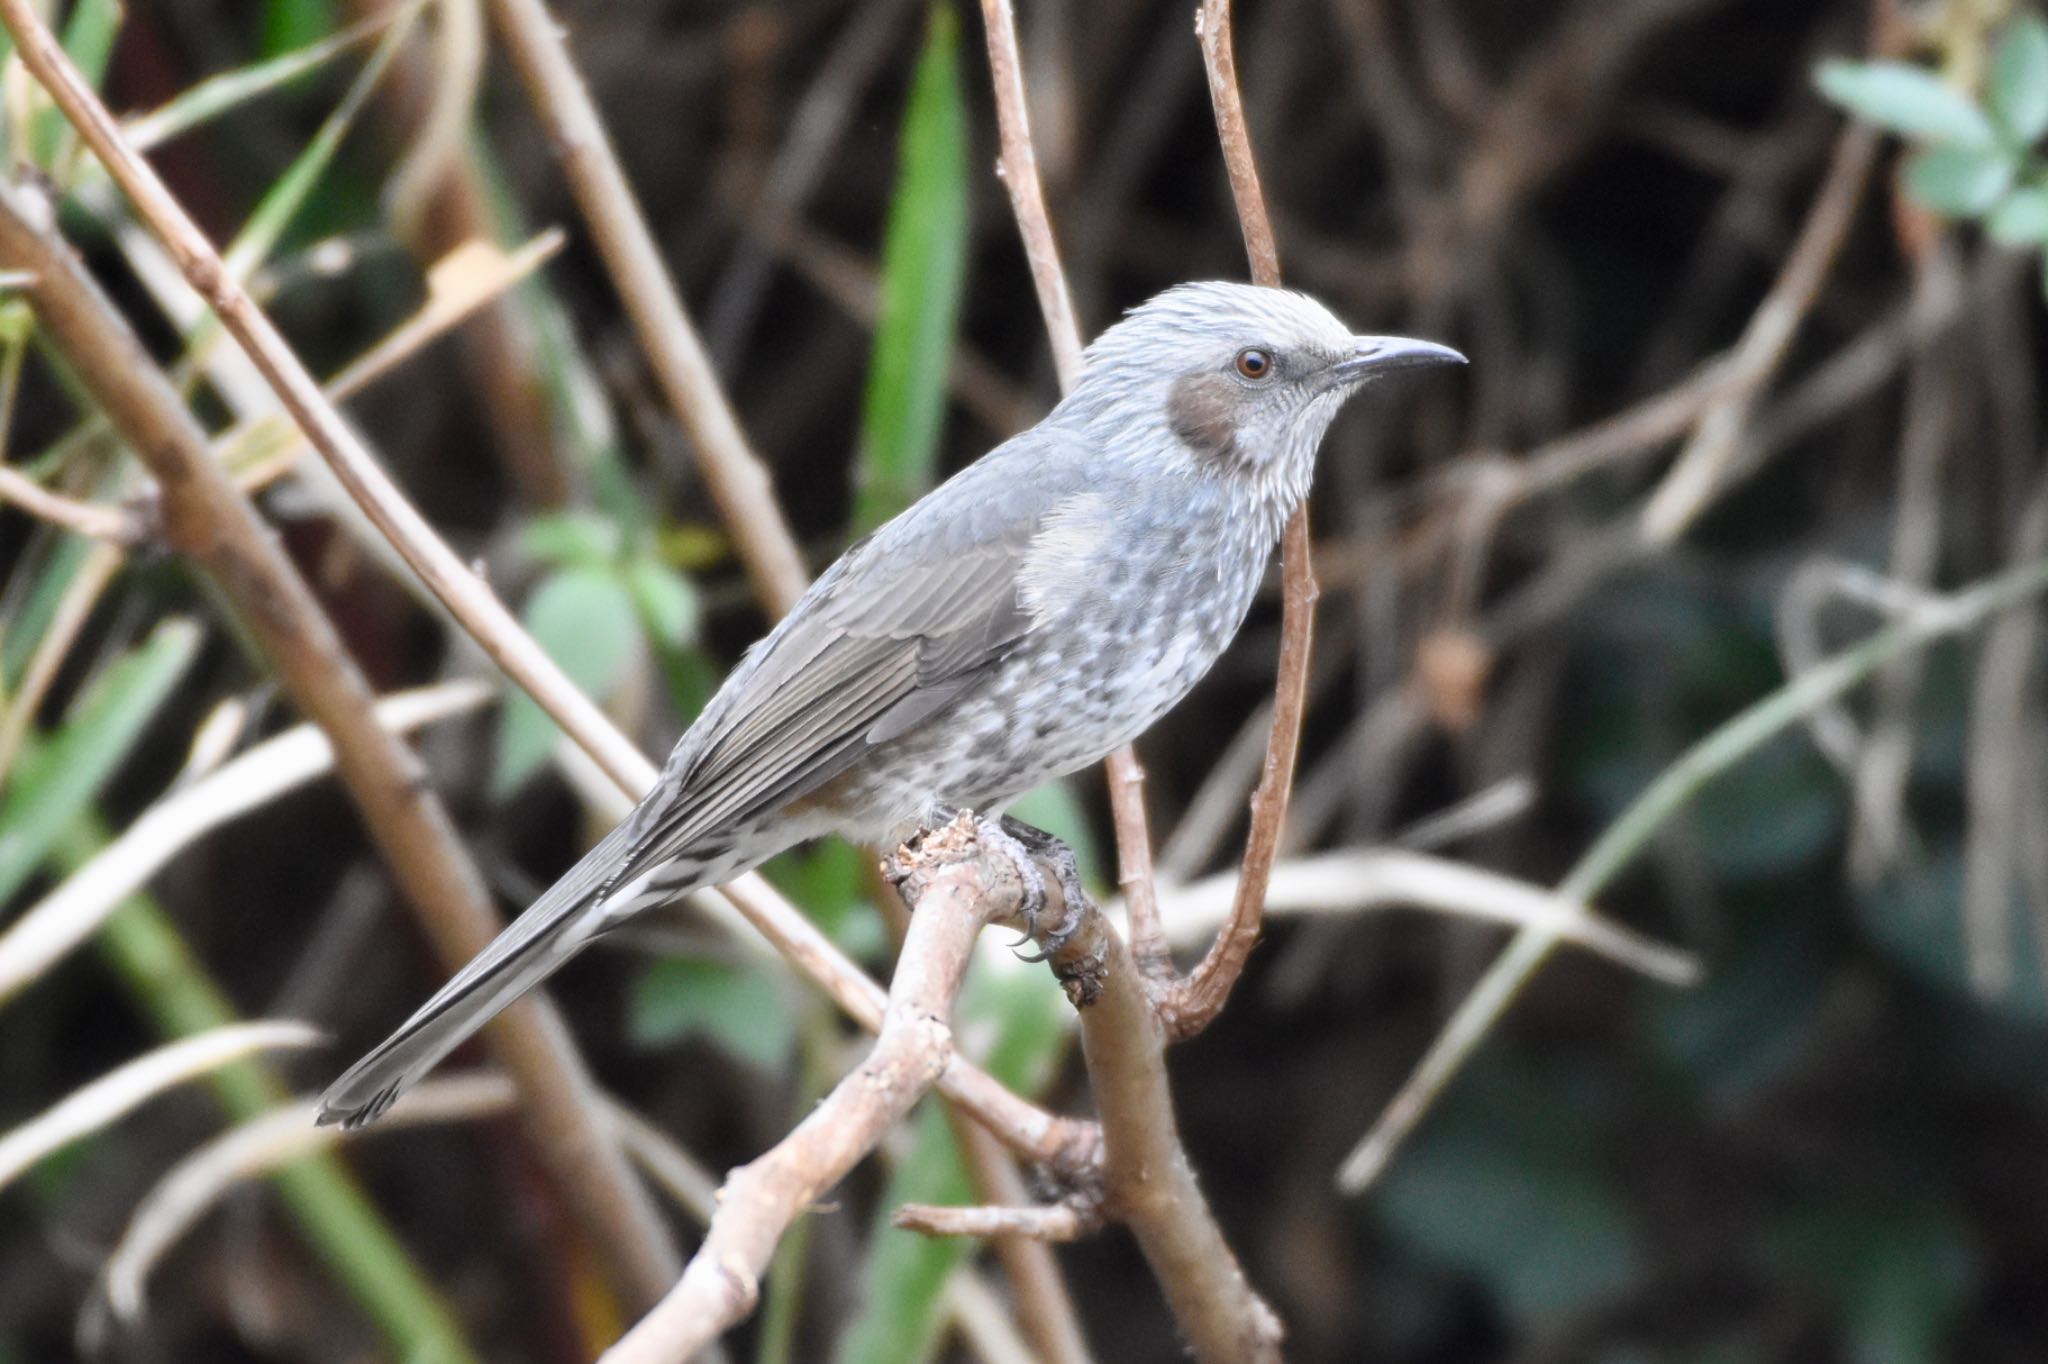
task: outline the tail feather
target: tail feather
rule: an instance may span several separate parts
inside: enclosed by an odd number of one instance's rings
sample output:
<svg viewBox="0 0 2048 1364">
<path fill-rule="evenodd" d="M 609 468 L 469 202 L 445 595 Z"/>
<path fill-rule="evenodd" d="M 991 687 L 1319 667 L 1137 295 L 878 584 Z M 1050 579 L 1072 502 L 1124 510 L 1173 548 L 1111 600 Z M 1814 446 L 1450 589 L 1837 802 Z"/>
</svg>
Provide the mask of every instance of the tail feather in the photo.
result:
<svg viewBox="0 0 2048 1364">
<path fill-rule="evenodd" d="M 623 826 L 605 838 L 386 1039 L 338 1078 L 322 1096 L 317 1122 L 355 1128 L 377 1120 L 400 1095 L 507 1006 L 571 960 L 614 920 L 599 903 L 610 888 L 607 879 L 624 865 L 626 831 Z"/>
</svg>

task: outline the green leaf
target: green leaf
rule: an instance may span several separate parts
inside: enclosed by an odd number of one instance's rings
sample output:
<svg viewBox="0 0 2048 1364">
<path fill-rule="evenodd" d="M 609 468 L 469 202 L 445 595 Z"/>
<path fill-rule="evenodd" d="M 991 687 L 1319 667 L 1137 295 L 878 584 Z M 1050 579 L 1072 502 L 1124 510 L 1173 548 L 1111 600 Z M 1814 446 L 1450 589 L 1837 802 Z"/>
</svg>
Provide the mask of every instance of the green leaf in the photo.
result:
<svg viewBox="0 0 2048 1364">
<path fill-rule="evenodd" d="M 1986 147 L 1995 141 L 1995 132 L 1987 116 L 1971 99 L 1924 68 L 1896 61 L 1859 62 L 1832 58 L 1819 64 L 1815 81 L 1822 94 L 1852 114 L 1895 134 L 1931 142 Z"/>
<path fill-rule="evenodd" d="M 624 571 L 626 583 L 640 612 L 648 633 L 659 644 L 671 648 L 691 642 L 696 636 L 700 612 L 694 589 L 683 575 L 656 560 L 641 558 L 627 565 Z"/>
<path fill-rule="evenodd" d="M 870 901 L 868 874 L 875 864 L 871 854 L 841 840 L 830 839 L 782 854 L 761 867 L 763 875 L 803 910 L 843 951 L 857 960 L 871 959 L 886 947 L 886 937 L 879 915 Z"/>
<path fill-rule="evenodd" d="M 1717 874 L 1735 882 L 1785 875 L 1816 864 L 1834 849 L 1842 825 L 1844 796 L 1840 780 L 1802 735 L 1782 734 L 1763 744 L 1747 761 L 1697 795 L 1690 819 L 1702 855 Z"/>
<path fill-rule="evenodd" d="M 796 1037 L 790 1011 L 778 996 L 771 981 L 760 972 L 685 957 L 656 961 L 643 973 L 635 988 L 628 1023 L 628 1038 L 638 1046 L 649 1048 L 669 1045 L 693 1036 L 706 1036 L 749 1064 L 778 1074 L 787 1063 Z"/>
<path fill-rule="evenodd" d="M 1859 1207 L 1806 1207 L 1786 1218 L 1772 1231 L 1774 1257 L 1818 1281 L 1838 1302 L 1848 1335 L 1846 1358 L 1856 1364 L 1911 1364 L 1940 1357 L 1975 1282 L 1969 1240 L 1954 1213 L 1922 1197 Z"/>
<path fill-rule="evenodd" d="M 285 231 L 329 171 L 340 146 L 412 30 L 420 12 L 417 5 L 407 4 L 389 25 L 342 98 L 305 147 L 262 197 L 224 254 L 224 264 L 234 279 L 245 280 L 268 258 Z M 216 323 L 201 328 L 205 335 Z"/>
<path fill-rule="evenodd" d="M 1483 1283 L 1512 1317 L 1525 1323 L 1557 1319 L 1619 1288 L 1639 1272 L 1636 1237 L 1599 1153 L 1601 1127 L 1613 1117 L 1601 1075 L 1522 1053 L 1513 1063 L 1497 1054 L 1469 1072 L 1416 1142 L 1390 1170 L 1379 1192 L 1378 1213 L 1392 1231 L 1441 1264 L 1461 1270 Z"/>
<path fill-rule="evenodd" d="M 842 1336 L 835 1364 L 893 1364 L 930 1358 L 936 1342 L 944 1287 L 972 1247 L 954 1240 L 928 1238 L 889 1225 L 888 1213 L 907 1202 L 958 1204 L 972 1200 L 971 1184 L 940 1109 L 928 1102 L 918 1117 L 912 1150 L 894 1168 L 882 1198 L 855 1316 Z M 1002 1084 L 1024 1095 L 1039 1095 L 1052 1080 L 1071 1037 L 1072 1010 L 1041 968 L 983 969 L 998 963 L 984 960 L 970 974 L 958 1006 L 957 1036 Z"/>
<path fill-rule="evenodd" d="M 94 550 L 94 544 L 82 536 L 66 535 L 51 538 L 46 550 L 24 554 L 13 569 L 27 585 L 22 597 L 10 599 L 8 613 L 0 613 L 0 679 L 4 679 L 4 692 L 11 692 L 18 686 L 84 562 Z"/>
<path fill-rule="evenodd" d="M 632 596 L 619 578 L 606 569 L 572 568 L 559 571 L 543 580 L 528 598 L 522 617 L 530 633 L 581 689 L 599 699 L 611 693 L 623 678 L 641 639 L 639 619 Z M 508 699 L 502 711 L 497 764 L 492 779 L 492 791 L 501 795 L 515 788 L 543 762 L 556 735 L 555 723 L 528 697 L 518 692 Z"/>
<path fill-rule="evenodd" d="M 120 0 L 80 0 L 67 17 L 60 42 L 90 87 L 99 89 L 124 16 Z M 76 136 L 61 111 L 53 107 L 42 110 L 35 123 L 33 154 L 37 164 L 48 171 L 57 172 L 68 158 Z"/>
<path fill-rule="evenodd" d="M 1934 212 L 1953 219 L 1968 219 L 1980 216 L 1996 205 L 2011 187 L 2018 169 L 2012 156 L 2001 148 L 1945 145 L 1919 151 L 1910 158 L 1904 172 L 1906 185 L 1917 201 Z"/>
<path fill-rule="evenodd" d="M 56 840 L 91 803 L 104 783 L 127 756 L 141 732 L 190 663 L 202 636 L 199 627 L 190 620 L 175 619 L 160 623 L 145 641 L 113 664 L 69 710 L 53 735 L 43 742 L 33 767 L 18 768 L 0 805 L 0 903 L 11 897 L 42 863 Z"/>
<path fill-rule="evenodd" d="M 374 21 L 329 35 L 324 24 L 276 56 L 224 72 L 200 81 L 149 113 L 127 121 L 125 127 L 129 142 L 138 150 L 150 150 L 314 72 L 360 44 L 376 31 Z"/>
<path fill-rule="evenodd" d="M 1987 93 L 1991 110 L 2009 136 L 2022 145 L 2031 143 L 2048 131 L 2048 25 L 2037 14 L 2022 12 L 2005 25 L 1992 53 Z"/>
<path fill-rule="evenodd" d="M 963 286 L 968 236 L 966 113 L 958 65 L 959 23 L 949 4 L 931 9 L 925 44 L 914 74 L 899 145 L 900 165 L 884 238 L 879 316 L 864 402 L 855 511 L 857 529 L 870 530 L 909 504 L 931 484 L 945 405 L 947 376 Z"/>
<path fill-rule="evenodd" d="M 304 47 L 335 27 L 337 21 L 333 5 L 327 0 L 265 0 L 262 11 L 262 50 L 268 54 L 277 54 Z"/>
<path fill-rule="evenodd" d="M 834 1364 L 915 1364 L 931 1358 L 940 1339 L 942 1295 L 951 1274 L 975 1247 L 963 1238 L 928 1237 L 888 1225 L 887 1212 L 908 1203 L 959 1205 L 972 1200 L 973 1190 L 940 1105 L 926 1102 L 916 1118 L 912 1148 L 892 1169 L 879 1204 L 883 1214 L 864 1268 L 854 1317 L 839 1337 Z"/>
<path fill-rule="evenodd" d="M 535 515 L 520 531 L 522 549 L 534 559 L 562 567 L 600 567 L 612 564 L 620 554 L 621 543 L 617 528 L 602 516 L 574 511 Z"/>
<path fill-rule="evenodd" d="M 2007 195 L 1985 219 L 1985 231 L 2000 243 L 2019 246 L 2037 246 L 2048 244 L 2048 185 L 2035 185 L 2020 188 Z"/>
</svg>

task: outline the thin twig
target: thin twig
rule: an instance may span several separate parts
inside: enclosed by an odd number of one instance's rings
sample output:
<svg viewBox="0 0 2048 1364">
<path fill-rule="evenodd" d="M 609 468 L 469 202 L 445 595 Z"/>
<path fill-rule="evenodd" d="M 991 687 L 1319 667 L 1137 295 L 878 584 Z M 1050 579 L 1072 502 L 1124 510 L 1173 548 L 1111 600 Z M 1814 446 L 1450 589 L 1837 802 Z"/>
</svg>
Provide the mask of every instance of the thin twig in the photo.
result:
<svg viewBox="0 0 2048 1364">
<path fill-rule="evenodd" d="M 565 173 L 655 375 L 694 446 L 707 489 L 717 505 L 762 606 L 775 616 L 783 615 L 809 585 L 809 573 L 776 500 L 768 472 L 749 447 L 632 194 L 593 101 L 566 48 L 564 32 L 540 0 L 490 0 L 499 31 L 552 138 Z"/>
<path fill-rule="evenodd" d="M 262 742 L 197 780 L 181 786 L 138 815 L 119 836 L 0 932 L 0 1004 L 7 1000 L 89 936 L 173 858 L 215 828 L 332 769 L 333 748 L 316 725 L 301 725 Z M 375 707 L 377 721 L 398 734 L 476 708 L 492 698 L 493 688 L 477 680 L 462 680 L 384 698 Z"/>
<path fill-rule="evenodd" d="M 1740 382 L 1701 417 L 1693 435 L 1643 510 L 1643 533 L 1655 544 L 1668 544 L 1677 539 L 1723 487 L 1741 452 L 1742 436 L 1758 398 L 1785 355 L 1843 243 L 1875 161 L 1880 138 L 1870 126 L 1859 122 L 1850 124 L 1838 140 L 1828 173 L 1807 215 L 1799 237 L 1771 289 L 1750 320 L 1728 363 Z"/>
<path fill-rule="evenodd" d="M 1312 854 L 1278 862 L 1268 893 L 1268 913 L 1298 917 L 1409 907 L 1518 928 L 1548 928 L 1579 947 L 1664 984 L 1688 986 L 1699 982 L 1703 971 L 1695 954 L 1661 944 L 1576 902 L 1565 901 L 1556 891 L 1496 872 L 1415 851 L 1370 846 Z M 1198 941 L 1215 932 L 1236 899 L 1237 876 L 1233 871 L 1183 886 L 1164 885 L 1162 895 L 1176 944 Z"/>
<path fill-rule="evenodd" d="M 1266 887 L 1281 839 L 1294 777 L 1305 705 L 1317 586 L 1311 560 L 1306 506 L 1291 516 L 1282 538 L 1283 607 L 1273 718 L 1261 780 L 1252 798 L 1250 827 L 1233 914 L 1200 964 L 1163 1002 L 1173 1037 L 1184 1038 L 1203 1030 L 1224 1006 L 1260 933 Z M 1229 0 L 1204 0 L 1196 21 L 1223 154 L 1255 282 L 1271 288 L 1281 284 L 1277 250 L 1260 186 L 1236 76 Z"/>
<path fill-rule="evenodd" d="M 14 36 L 23 62 L 82 135 L 192 287 L 218 315 L 351 496 L 420 578 L 464 624 L 497 665 L 624 784 L 632 785 L 650 771 L 645 759 L 529 637 L 495 595 L 438 536 L 395 486 L 353 428 L 343 420 L 279 332 L 227 270 L 216 251 L 152 168 L 127 146 L 115 121 L 27 0 L 0 0 L 0 17 Z"/>
<path fill-rule="evenodd" d="M 137 1205 L 120 1240 L 101 1270 L 101 1291 L 119 1319 L 132 1321 L 142 1313 L 146 1280 L 151 1268 L 200 1216 L 236 1184 L 280 1169 L 307 1156 L 365 1139 L 380 1140 L 410 1127 L 479 1120 L 515 1111 L 522 1099 L 516 1086 L 503 1074 L 488 1070 L 428 1079 L 399 1100 L 377 1126 L 355 1129 L 314 1123 L 319 1103 L 311 1099 L 271 1109 L 228 1130 L 187 1155 L 158 1181 Z M 706 1179 L 699 1164 L 657 1128 L 607 1094 L 594 1093 L 601 1128 L 692 1216 L 704 1215 Z"/>
<path fill-rule="evenodd" d="M 754 1309 L 760 1281 L 787 1226 L 853 1169 L 937 1082 L 953 1050 L 949 1018 L 980 930 L 993 918 L 1010 916 L 1021 902 L 1021 880 L 1013 867 L 1007 896 L 984 893 L 983 862 L 977 857 L 941 866 L 927 881 L 918 912 L 912 916 L 891 985 L 886 1018 L 868 1057 L 769 1152 L 728 1175 L 706 1236 L 672 1292 L 602 1357 L 609 1364 L 660 1364 L 689 1359 Z M 932 835 L 916 858 L 920 863 L 952 854 L 961 842 L 973 850 L 972 826 L 957 823 Z"/>
<path fill-rule="evenodd" d="M 1028 1339 L 1032 1356 L 1041 1364 L 1090 1364 L 1092 1357 L 1080 1327 L 1077 1312 L 1058 1263 L 1046 1245 L 1029 1239 L 1004 1237 L 996 1240 L 993 1250 L 1010 1286 L 1017 1326 Z M 1015 1160 L 988 1130 L 973 1122 L 955 1105 L 948 1105 L 947 1118 L 975 1195 L 986 1203 L 1022 1206 L 1030 1196 Z"/>
<path fill-rule="evenodd" d="M 1061 390 L 1070 390 L 1079 377 L 1082 359 L 1082 342 L 1043 192 L 1029 120 L 1011 0 L 981 0 L 999 133 L 999 174 L 1007 190 L 1018 226 L 1052 350 Z"/>
<path fill-rule="evenodd" d="M 263 1020 L 226 1025 L 168 1043 L 131 1060 L 74 1091 L 39 1115 L 0 1135 L 0 1189 L 4 1189 L 34 1164 L 82 1137 L 108 1127 L 135 1108 L 176 1085 L 260 1050 L 310 1047 L 324 1041 L 325 1034 L 307 1024 L 289 1020 Z"/>
<path fill-rule="evenodd" d="M 1030 127 L 1012 4 L 1007 0 L 981 0 L 1000 141 L 999 172 L 1007 190 L 1028 261 L 1062 390 L 1069 390 L 1080 376 L 1083 346 L 1042 187 Z M 1134 950 L 1150 970 L 1170 975 L 1171 963 L 1164 951 L 1154 908 L 1151 842 L 1143 800 L 1144 771 L 1130 745 L 1112 752 L 1106 762 L 1118 858 L 1120 887 L 1131 910 L 1130 921 Z"/>
<path fill-rule="evenodd" d="M 936 1237 L 968 1237 L 998 1242 L 1019 1238 L 1052 1243 L 1072 1242 L 1095 1233 L 1100 1227 L 1099 1211 L 1094 1214 L 1073 1203 L 1064 1202 L 1041 1206 L 985 1206 L 963 1207 L 907 1203 L 891 1215 L 894 1227 Z"/>
<path fill-rule="evenodd" d="M 33 270 L 37 281 L 25 293 L 46 331 L 115 427 L 156 476 L 162 490 L 165 539 L 214 577 L 269 657 L 296 702 L 330 736 L 338 772 L 408 899 L 421 912 L 444 958 L 458 965 L 486 946 L 503 922 L 416 756 L 377 722 L 367 685 L 311 590 L 213 456 L 205 433 L 73 252 L 52 234 L 53 207 L 31 191 L 0 184 L 0 266 Z M 544 1161 L 607 1254 L 620 1291 L 653 1298 L 672 1273 L 675 1253 L 649 1201 L 612 1145 L 596 1131 L 588 1102 L 589 1086 L 561 1023 L 543 1001 L 504 1015 L 495 1036 L 527 1099 L 526 1117 Z M 89 91 L 23 0 L 0 0 L 0 6 L 31 69 L 57 90 Z M 88 137 L 113 126 L 95 99 L 90 110 L 75 115 Z"/>
<path fill-rule="evenodd" d="M 130 510 L 82 501 L 51 491 L 10 466 L 0 464 L 0 505 L 13 504 L 28 514 L 63 529 L 127 550 L 147 539 L 146 522 Z"/>
</svg>

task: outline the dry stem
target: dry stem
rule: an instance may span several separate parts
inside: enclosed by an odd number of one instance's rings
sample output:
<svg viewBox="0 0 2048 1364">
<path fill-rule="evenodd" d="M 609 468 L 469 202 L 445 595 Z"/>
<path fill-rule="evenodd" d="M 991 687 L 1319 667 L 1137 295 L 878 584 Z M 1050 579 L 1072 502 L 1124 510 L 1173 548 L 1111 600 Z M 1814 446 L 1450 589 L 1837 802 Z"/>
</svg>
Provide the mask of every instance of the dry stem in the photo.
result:
<svg viewBox="0 0 2048 1364">
<path fill-rule="evenodd" d="M 980 931 L 989 920 L 1012 915 L 1020 902 L 1021 883 L 1012 867 L 1005 886 L 994 886 L 972 836 L 972 823 L 962 820 L 927 837 L 921 850 L 898 855 L 920 882 L 920 911 L 912 916 L 890 989 L 886 1015 L 869 1057 L 768 1153 L 729 1174 L 704 1240 L 671 1293 L 603 1357 L 607 1364 L 665 1364 L 690 1358 L 754 1309 L 760 1281 L 787 1226 L 854 1168 L 939 1080 L 952 1054 L 951 1012 Z"/>
<path fill-rule="evenodd" d="M 566 49 L 563 32 L 540 0 L 492 0 L 491 9 L 501 34 L 552 137 L 566 175 L 638 335 L 644 354 L 695 448 L 706 486 L 720 511 L 761 603 L 775 617 L 784 614 L 808 586 L 809 574 L 776 501 L 768 473 L 748 445 L 620 168 L 594 103 Z"/>
<path fill-rule="evenodd" d="M 1224 1006 L 1260 933 L 1266 888 L 1283 830 L 1299 750 L 1317 587 L 1311 561 L 1307 509 L 1303 506 L 1289 520 L 1282 541 L 1283 616 L 1273 718 L 1261 780 L 1252 798 L 1250 829 L 1233 913 L 1206 956 L 1184 983 L 1161 999 L 1171 1033 L 1178 1040 L 1202 1031 Z M 1280 285 L 1278 256 L 1246 127 L 1235 67 L 1229 0 L 1204 0 L 1196 21 L 1221 144 L 1255 283 L 1272 288 Z"/>
<path fill-rule="evenodd" d="M 154 171 L 126 142 L 118 125 L 27 0 L 0 0 L 0 18 L 14 35 L 22 59 L 134 205 L 139 217 L 162 243 L 186 280 L 218 315 L 342 485 L 419 577 L 465 626 L 497 664 L 624 785 L 646 771 L 645 759 L 523 630 L 495 596 L 439 538 L 390 480 L 364 443 L 342 419 L 280 333 L 226 269 L 217 252 Z"/>
<path fill-rule="evenodd" d="M 28 190 L 0 186 L 0 267 L 33 271 L 35 279 L 25 292 L 41 323 L 116 428 L 159 480 L 166 540 L 214 577 L 302 710 L 329 735 L 338 772 L 403 890 L 424 918 L 444 959 L 459 965 L 488 943 L 501 925 L 480 877 L 415 755 L 376 721 L 373 697 L 323 610 L 276 540 L 211 455 L 208 440 L 167 379 L 75 257 L 50 231 L 54 208 Z M 596 1122 L 590 1087 L 557 1016 L 537 998 L 499 1019 L 493 1037 L 523 1091 L 529 1128 L 555 1179 L 607 1255 L 616 1286 L 629 1298 L 653 1298 L 673 1273 L 675 1254 L 649 1200 Z M 24 52 L 39 52 L 31 67 L 45 67 L 55 43 L 21 4 L 8 0 L 4 12 Z"/>
<path fill-rule="evenodd" d="M 0 505 L 11 504 L 28 514 L 63 529 L 125 549 L 131 549 L 148 537 L 145 519 L 128 510 L 75 499 L 50 490 L 10 466 L 0 465 Z"/>
<path fill-rule="evenodd" d="M 1020 1239 L 1057 1243 L 1071 1242 L 1096 1233 L 1101 1227 L 1099 1211 L 1071 1201 L 1041 1206 L 996 1205 L 970 1207 L 918 1204 L 903 1205 L 892 1216 L 893 1226 L 930 1236 L 971 1237 L 998 1242 Z"/>
<path fill-rule="evenodd" d="M 1080 374 L 1083 346 L 1040 181 L 1021 72 L 1013 8 L 1009 0 L 981 0 L 1001 145 L 999 167 L 1023 241 L 1062 390 L 1069 390 Z M 1142 961 L 1163 976 L 1172 972 L 1156 915 L 1150 838 L 1143 801 L 1144 773 L 1131 746 L 1125 745 L 1110 755 L 1106 762 L 1119 863 L 1120 885 L 1129 909 L 1132 935 Z"/>
</svg>

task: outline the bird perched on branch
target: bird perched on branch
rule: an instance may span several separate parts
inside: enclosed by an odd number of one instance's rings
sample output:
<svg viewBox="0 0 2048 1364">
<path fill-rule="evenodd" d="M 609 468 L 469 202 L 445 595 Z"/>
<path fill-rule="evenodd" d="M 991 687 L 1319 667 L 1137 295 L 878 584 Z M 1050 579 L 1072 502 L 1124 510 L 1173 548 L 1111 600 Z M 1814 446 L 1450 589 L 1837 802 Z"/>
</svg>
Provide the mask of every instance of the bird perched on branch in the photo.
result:
<svg viewBox="0 0 2048 1364">
<path fill-rule="evenodd" d="M 795 844 L 827 834 L 884 847 L 957 808 L 991 818 L 1032 787 L 1095 762 L 1146 730 L 1210 668 L 1239 628 L 1284 524 L 1308 494 L 1316 450 L 1340 406 L 1370 380 L 1404 369 L 1464 361 L 1456 351 L 1425 341 L 1351 334 L 1323 305 L 1298 293 L 1221 282 L 1176 286 L 1136 308 L 1092 344 L 1073 390 L 1037 425 L 1004 443 L 848 550 L 742 660 L 674 749 L 656 785 L 635 810 L 395 1032 L 336 1081 L 323 1097 L 320 1121 L 366 1124 L 500 1010 L 633 914 L 736 876 Z"/>
</svg>

